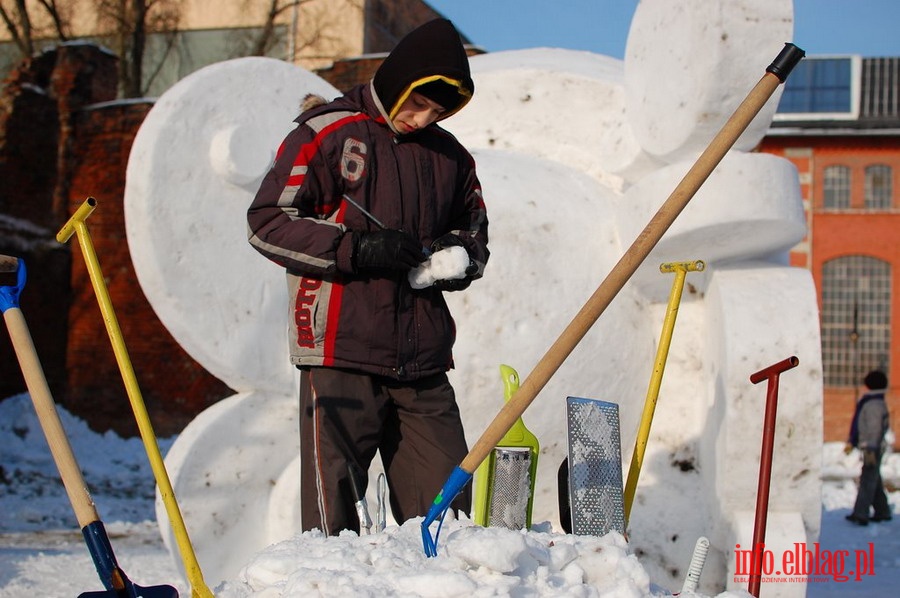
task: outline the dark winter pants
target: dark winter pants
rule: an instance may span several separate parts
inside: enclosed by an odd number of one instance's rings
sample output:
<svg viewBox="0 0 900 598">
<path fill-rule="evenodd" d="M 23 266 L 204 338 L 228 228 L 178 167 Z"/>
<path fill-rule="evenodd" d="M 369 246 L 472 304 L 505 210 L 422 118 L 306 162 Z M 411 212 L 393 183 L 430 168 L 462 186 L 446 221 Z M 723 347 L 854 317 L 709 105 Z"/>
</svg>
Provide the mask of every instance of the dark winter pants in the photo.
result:
<svg viewBox="0 0 900 598">
<path fill-rule="evenodd" d="M 866 450 L 864 454 L 864 459 L 859 482 L 858 492 L 854 507 L 853 514 L 859 519 L 867 521 L 870 517 L 870 508 L 874 508 L 874 516 L 878 518 L 890 518 L 891 510 L 884 489 L 880 469 L 882 452 Z"/>
<path fill-rule="evenodd" d="M 304 531 L 319 528 L 329 535 L 336 535 L 341 529 L 360 530 L 348 466 L 355 466 L 362 482 L 361 494 L 365 493 L 368 469 L 376 453 L 380 451 L 388 484 L 393 517 L 399 524 L 417 516 L 424 516 L 453 469 L 468 453 L 454 392 L 444 373 L 412 382 L 402 382 L 356 372 L 326 368 L 312 368 L 301 371 L 300 394 L 301 485 L 301 524 Z M 472 495 L 467 488 L 452 504 L 453 508 L 469 513 Z"/>
</svg>

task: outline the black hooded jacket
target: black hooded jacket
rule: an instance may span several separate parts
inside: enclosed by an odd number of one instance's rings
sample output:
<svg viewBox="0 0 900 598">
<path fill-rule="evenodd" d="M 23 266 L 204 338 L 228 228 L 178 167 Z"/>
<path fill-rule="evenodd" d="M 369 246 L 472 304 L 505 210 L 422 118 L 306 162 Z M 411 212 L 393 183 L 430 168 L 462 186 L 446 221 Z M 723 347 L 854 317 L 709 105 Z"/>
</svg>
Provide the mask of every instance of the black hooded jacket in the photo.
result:
<svg viewBox="0 0 900 598">
<path fill-rule="evenodd" d="M 402 379 L 413 379 L 445 371 L 452 367 L 452 346 L 455 339 L 454 323 L 441 292 L 433 287 L 412 290 L 403 271 L 355 272 L 350 231 L 364 232 L 378 229 L 370 219 L 342 197 L 348 195 L 388 228 L 408 232 L 426 247 L 443 235 L 456 234 L 478 268 L 473 278 L 480 277 L 488 257 L 488 222 L 473 158 L 454 137 L 435 123 L 412 134 L 399 136 L 389 124 L 389 111 L 420 81 L 441 77 L 459 82 L 460 88 L 472 92 L 467 62 L 457 31 L 446 21 L 431 21 L 400 42 L 370 83 L 359 86 L 334 101 L 304 112 L 296 120 L 299 126 L 286 137 L 248 212 L 249 241 L 259 252 L 288 270 L 290 358 L 295 365 L 341 367 Z M 419 61 L 424 34 L 428 34 L 430 66 Z"/>
</svg>

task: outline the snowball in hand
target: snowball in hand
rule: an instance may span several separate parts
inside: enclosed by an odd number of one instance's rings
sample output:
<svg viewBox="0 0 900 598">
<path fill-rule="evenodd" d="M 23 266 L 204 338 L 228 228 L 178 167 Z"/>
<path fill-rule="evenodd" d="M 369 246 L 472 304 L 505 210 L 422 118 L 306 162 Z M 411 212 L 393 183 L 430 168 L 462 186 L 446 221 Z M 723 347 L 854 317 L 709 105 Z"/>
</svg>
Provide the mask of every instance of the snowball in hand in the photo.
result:
<svg viewBox="0 0 900 598">
<path fill-rule="evenodd" d="M 415 289 L 425 288 L 432 285 L 436 280 L 453 279 L 460 279 L 465 277 L 465 270 L 469 265 L 470 259 L 466 250 L 460 246 L 452 246 L 433 253 L 430 258 L 414 269 L 410 270 L 408 278 L 411 286 Z"/>
</svg>

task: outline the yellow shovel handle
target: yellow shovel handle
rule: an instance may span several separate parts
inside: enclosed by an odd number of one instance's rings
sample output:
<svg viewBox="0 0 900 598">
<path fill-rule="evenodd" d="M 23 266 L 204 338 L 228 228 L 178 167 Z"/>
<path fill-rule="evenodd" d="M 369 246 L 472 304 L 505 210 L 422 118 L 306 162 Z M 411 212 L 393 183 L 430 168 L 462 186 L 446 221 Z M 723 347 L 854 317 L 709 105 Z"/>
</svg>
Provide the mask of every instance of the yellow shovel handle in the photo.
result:
<svg viewBox="0 0 900 598">
<path fill-rule="evenodd" d="M 663 273 L 675 273 L 657 351 L 655 362 L 638 432 L 624 491 L 624 516 L 626 528 L 628 524 L 637 484 L 643 461 L 657 402 L 683 290 L 687 272 L 705 270 L 705 263 L 699 260 L 691 262 L 675 262 L 662 264 L 659 269 Z"/>
<path fill-rule="evenodd" d="M 150 463 L 177 542 L 188 579 L 192 587 L 192 597 L 214 597 L 205 583 L 176 500 L 142 396 L 107 289 L 85 220 L 94 210 L 98 202 L 90 196 L 76 211 L 55 237 L 61 243 L 66 243 L 74 233 L 78 240 L 114 352 Z"/>
</svg>

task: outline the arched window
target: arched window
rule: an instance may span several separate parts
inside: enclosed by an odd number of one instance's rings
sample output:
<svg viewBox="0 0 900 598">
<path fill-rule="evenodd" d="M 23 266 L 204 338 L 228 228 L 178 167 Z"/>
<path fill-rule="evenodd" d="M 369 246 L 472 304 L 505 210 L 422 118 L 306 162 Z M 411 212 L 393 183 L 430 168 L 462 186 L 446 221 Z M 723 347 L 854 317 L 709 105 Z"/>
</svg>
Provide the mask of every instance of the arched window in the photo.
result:
<svg viewBox="0 0 900 598">
<path fill-rule="evenodd" d="M 866 256 L 854 255 L 828 260 L 823 266 L 821 327 L 823 368 L 826 386 L 855 387 L 859 385 L 861 377 L 869 370 L 878 368 L 888 373 L 890 349 L 891 301 L 891 266 L 889 262 Z"/>
<path fill-rule="evenodd" d="M 892 168 L 884 164 L 876 164 L 865 167 L 865 207 L 869 210 L 888 210 L 892 208 Z"/>
<path fill-rule="evenodd" d="M 849 167 L 841 165 L 833 165 L 825 168 L 823 185 L 824 193 L 823 209 L 827 210 L 841 210 L 850 208 L 850 171 Z"/>
</svg>

